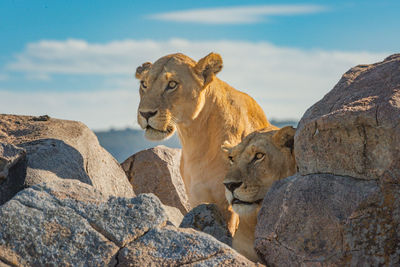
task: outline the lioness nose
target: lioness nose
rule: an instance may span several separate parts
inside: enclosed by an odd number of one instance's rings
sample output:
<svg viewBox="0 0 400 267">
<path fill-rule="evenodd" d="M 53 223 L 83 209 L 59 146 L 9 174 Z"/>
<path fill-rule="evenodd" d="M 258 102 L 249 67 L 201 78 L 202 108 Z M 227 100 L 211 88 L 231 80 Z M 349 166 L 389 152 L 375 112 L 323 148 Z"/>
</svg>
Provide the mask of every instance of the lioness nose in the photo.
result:
<svg viewBox="0 0 400 267">
<path fill-rule="evenodd" d="M 157 111 L 153 112 L 140 112 L 141 116 L 142 116 L 147 120 L 151 117 L 155 116 L 157 112 Z"/>
<path fill-rule="evenodd" d="M 239 187 L 244 183 L 240 182 L 230 182 L 228 183 L 224 183 L 225 187 L 230 191 L 233 193 L 234 190 Z"/>
</svg>

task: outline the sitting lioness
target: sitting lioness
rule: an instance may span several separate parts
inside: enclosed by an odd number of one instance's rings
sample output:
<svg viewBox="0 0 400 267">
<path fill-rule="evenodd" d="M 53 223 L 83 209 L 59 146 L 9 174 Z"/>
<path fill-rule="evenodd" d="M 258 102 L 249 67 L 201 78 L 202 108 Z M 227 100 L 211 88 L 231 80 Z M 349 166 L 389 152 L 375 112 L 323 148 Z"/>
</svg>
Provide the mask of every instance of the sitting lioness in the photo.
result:
<svg viewBox="0 0 400 267">
<path fill-rule="evenodd" d="M 289 126 L 279 129 L 273 126 L 254 132 L 243 139 L 241 143 L 233 147 L 228 144 L 222 145 L 222 150 L 226 153 L 226 157 L 230 163 L 230 167 L 224 181 L 226 197 L 228 201 L 232 206 L 234 211 L 239 214 L 239 226 L 233 240 L 233 248 L 251 260 L 256 261 L 258 260 L 254 247 L 254 237 L 257 220 L 257 213 L 261 207 L 261 203 L 263 199 L 273 182 L 292 175 L 296 172 L 296 165 L 293 148 L 295 129 Z"/>
<path fill-rule="evenodd" d="M 212 53 L 197 62 L 182 54 L 176 54 L 168 55 L 159 59 L 154 64 L 146 63 L 136 69 L 136 76 L 140 81 L 140 101 L 137 114 L 138 123 L 145 131 L 145 136 L 151 140 L 162 140 L 172 136 L 176 129 L 182 146 L 180 169 L 191 206 L 194 207 L 202 203 L 214 203 L 220 208 L 224 215 L 231 233 L 235 231 L 237 224 L 237 215 L 231 210 L 224 196 L 224 187 L 222 183 L 227 171 L 228 165 L 221 150 L 221 145 L 226 141 L 235 144 L 239 143 L 243 137 L 252 132 L 270 125 L 264 113 L 258 104 L 248 95 L 236 90 L 215 76 L 222 68 L 222 59 L 220 55 Z"/>
</svg>

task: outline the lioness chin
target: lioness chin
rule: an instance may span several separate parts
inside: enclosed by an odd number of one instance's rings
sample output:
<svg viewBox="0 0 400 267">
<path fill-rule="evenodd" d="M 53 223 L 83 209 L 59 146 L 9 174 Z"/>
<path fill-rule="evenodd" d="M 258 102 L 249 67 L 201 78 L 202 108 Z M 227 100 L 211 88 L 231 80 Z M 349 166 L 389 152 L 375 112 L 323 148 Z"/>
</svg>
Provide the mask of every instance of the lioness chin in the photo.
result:
<svg viewBox="0 0 400 267">
<path fill-rule="evenodd" d="M 137 114 L 138 124 L 146 131 L 145 136 L 151 140 L 160 140 L 170 137 L 177 130 L 182 147 L 180 170 L 187 192 L 191 206 L 194 207 L 202 203 L 215 203 L 221 210 L 227 220 L 229 229 L 233 234 L 237 226 L 237 217 L 231 209 L 224 196 L 224 188 L 222 183 L 228 167 L 220 147 L 226 141 L 236 145 L 242 138 L 255 130 L 270 126 L 260 106 L 248 95 L 236 90 L 217 78 L 216 74 L 222 69 L 222 59 L 220 55 L 212 53 L 197 62 L 182 54 L 176 54 L 168 55 L 159 59 L 153 64 L 147 62 L 136 69 L 136 76 L 140 81 L 140 101 Z"/>
<path fill-rule="evenodd" d="M 293 151 L 293 146 L 295 130 L 289 126 L 281 129 L 274 127 L 270 127 L 254 132 L 242 140 L 242 142 L 235 146 L 224 144 L 221 149 L 226 153 L 226 159 L 231 163 L 227 174 L 224 180 L 226 198 L 233 208 L 233 210 L 239 214 L 239 227 L 233 239 L 233 247 L 252 261 L 258 261 L 258 257 L 254 249 L 254 234 L 257 221 L 257 214 L 261 207 L 262 202 L 266 193 L 274 182 L 283 178 L 293 175 L 296 171 L 296 164 Z"/>
</svg>

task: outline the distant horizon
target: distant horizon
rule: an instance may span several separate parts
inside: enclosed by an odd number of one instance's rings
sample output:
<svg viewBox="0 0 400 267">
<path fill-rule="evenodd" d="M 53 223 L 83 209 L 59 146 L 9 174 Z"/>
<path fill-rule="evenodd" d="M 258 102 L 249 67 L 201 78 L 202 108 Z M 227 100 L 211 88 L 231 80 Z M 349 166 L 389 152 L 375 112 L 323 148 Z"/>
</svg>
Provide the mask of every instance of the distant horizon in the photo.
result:
<svg viewBox="0 0 400 267">
<path fill-rule="evenodd" d="M 117 127 L 112 127 L 104 129 L 94 129 L 90 128 L 92 131 L 97 132 L 119 131 L 130 130 L 137 130 L 145 132 L 144 131 L 140 126 L 133 125 L 135 126 Z M 268 121 L 272 124 L 282 124 L 287 122 L 288 123 L 297 123 L 301 120 L 289 119 L 284 119 L 280 120 L 272 119 L 268 119 Z"/>
</svg>

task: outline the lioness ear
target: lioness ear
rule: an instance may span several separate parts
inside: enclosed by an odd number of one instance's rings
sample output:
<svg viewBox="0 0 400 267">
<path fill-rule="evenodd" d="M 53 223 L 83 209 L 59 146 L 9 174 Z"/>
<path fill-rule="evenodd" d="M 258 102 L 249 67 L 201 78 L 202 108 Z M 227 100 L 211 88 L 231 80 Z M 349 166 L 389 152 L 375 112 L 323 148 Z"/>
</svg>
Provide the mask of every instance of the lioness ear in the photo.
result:
<svg viewBox="0 0 400 267">
<path fill-rule="evenodd" d="M 222 69 L 223 65 L 222 57 L 218 54 L 214 53 L 210 53 L 210 54 L 203 58 L 198 61 L 198 62 L 194 68 L 195 72 L 202 78 L 204 82 L 204 86 L 208 85 L 213 79 L 216 74 Z"/>
<path fill-rule="evenodd" d="M 148 62 L 146 62 L 141 65 L 142 66 L 137 67 L 135 77 L 138 79 L 142 79 L 143 75 L 148 72 L 150 68 L 152 65 L 152 63 Z"/>
<path fill-rule="evenodd" d="M 230 153 L 231 149 L 233 146 L 227 141 L 226 140 L 223 144 L 222 146 L 221 144 L 221 148 L 224 153 L 228 155 Z"/>
<path fill-rule="evenodd" d="M 277 131 L 272 137 L 275 144 L 279 147 L 286 147 L 291 149 L 292 152 L 294 148 L 294 137 L 296 130 L 291 126 L 286 126 Z"/>
</svg>

